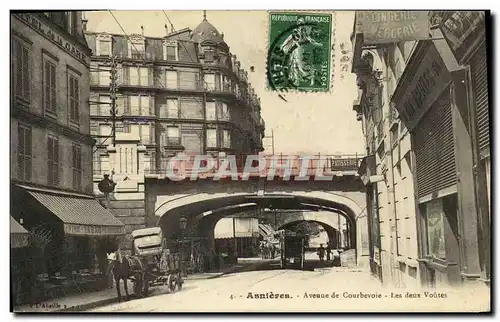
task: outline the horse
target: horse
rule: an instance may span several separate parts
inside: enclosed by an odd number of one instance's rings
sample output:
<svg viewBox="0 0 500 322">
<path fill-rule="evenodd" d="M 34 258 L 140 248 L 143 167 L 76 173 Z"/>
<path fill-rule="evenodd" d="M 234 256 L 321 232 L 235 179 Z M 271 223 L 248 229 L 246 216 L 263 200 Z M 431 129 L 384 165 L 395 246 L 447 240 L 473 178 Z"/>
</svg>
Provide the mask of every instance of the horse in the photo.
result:
<svg viewBox="0 0 500 322">
<path fill-rule="evenodd" d="M 115 281 L 119 303 L 121 301 L 120 280 L 124 280 L 124 287 L 127 301 L 130 300 L 130 296 L 128 292 L 128 286 L 127 281 L 129 277 L 134 276 L 135 278 L 135 284 L 134 293 L 137 295 L 142 296 L 143 290 L 143 284 L 147 283 L 145 277 L 147 268 L 140 259 L 133 256 L 123 256 L 119 250 L 118 251 L 107 254 L 108 264 L 108 272 L 112 272 Z"/>
</svg>

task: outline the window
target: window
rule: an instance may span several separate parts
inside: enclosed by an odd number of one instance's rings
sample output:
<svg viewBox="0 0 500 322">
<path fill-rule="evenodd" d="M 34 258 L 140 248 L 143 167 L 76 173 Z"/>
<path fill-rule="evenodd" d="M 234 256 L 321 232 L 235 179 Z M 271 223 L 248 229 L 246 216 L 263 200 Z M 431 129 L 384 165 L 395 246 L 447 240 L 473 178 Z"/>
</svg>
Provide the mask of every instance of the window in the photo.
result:
<svg viewBox="0 0 500 322">
<path fill-rule="evenodd" d="M 97 115 L 104 116 L 108 116 L 110 115 L 110 111 L 112 107 L 111 104 L 111 97 L 108 95 L 101 95 L 100 94 L 99 99 L 100 104 L 98 104 L 98 108 L 99 114 Z"/>
<path fill-rule="evenodd" d="M 129 85 L 139 85 L 139 80 L 140 82 L 139 75 L 139 69 L 136 67 L 129 67 Z"/>
<path fill-rule="evenodd" d="M 145 45 L 142 41 L 142 43 L 135 42 L 137 43 L 130 43 L 129 45 L 131 54 L 131 58 L 136 59 L 141 59 L 141 60 L 145 59 Z"/>
<path fill-rule="evenodd" d="M 205 74 L 204 77 L 205 86 L 206 90 L 211 91 L 215 90 L 215 75 L 213 74 Z"/>
<path fill-rule="evenodd" d="M 426 204 L 426 217 L 427 238 L 428 254 L 436 258 L 442 259 L 446 259 L 445 243 L 444 226 L 444 216 L 442 204 L 442 199 L 436 199 Z"/>
<path fill-rule="evenodd" d="M 219 119 L 228 121 L 230 118 L 227 103 L 223 102 L 221 102 L 220 105 L 220 115 Z"/>
<path fill-rule="evenodd" d="M 206 102 L 206 120 L 216 120 L 216 102 Z"/>
<path fill-rule="evenodd" d="M 98 40 L 97 51 L 98 52 L 97 55 L 100 56 L 110 56 L 112 51 L 112 44 L 111 40 L 107 40 L 101 39 L 102 40 Z"/>
<path fill-rule="evenodd" d="M 223 78 L 223 91 L 228 92 L 232 91 L 231 90 L 231 81 L 228 77 L 224 75 Z"/>
<path fill-rule="evenodd" d="M 177 89 L 178 87 L 178 82 L 177 71 L 168 71 L 168 69 L 165 73 L 166 77 L 166 88 L 171 89 Z"/>
<path fill-rule="evenodd" d="M 70 74 L 68 78 L 69 80 L 68 91 L 69 103 L 70 117 L 70 121 L 77 122 L 78 124 L 79 120 L 79 113 L 80 94 L 79 79 L 75 76 Z"/>
<path fill-rule="evenodd" d="M 47 146 L 48 153 L 48 185 L 59 185 L 59 145 L 58 138 L 53 136 L 48 136 L 48 148 Z"/>
<path fill-rule="evenodd" d="M 222 131 L 223 137 L 222 144 L 223 148 L 231 148 L 231 140 L 230 131 L 228 130 L 224 130 Z"/>
<path fill-rule="evenodd" d="M 99 144 L 105 144 L 105 143 L 110 141 L 110 137 L 112 132 L 112 129 L 110 125 L 106 124 L 100 124 L 99 127 L 99 136 L 100 136 L 99 140 Z"/>
<path fill-rule="evenodd" d="M 181 73 L 180 71 L 179 84 L 179 88 L 182 89 L 187 89 L 189 90 L 196 89 L 199 87 L 197 86 L 199 74 L 197 72 L 187 71 L 182 71 Z"/>
<path fill-rule="evenodd" d="M 96 174 L 100 174 L 101 172 L 101 156 L 99 151 L 96 151 L 93 155 L 93 173 Z"/>
<path fill-rule="evenodd" d="M 167 113 L 166 117 L 169 118 L 178 118 L 179 116 L 178 100 L 176 99 L 167 99 Z"/>
<path fill-rule="evenodd" d="M 139 115 L 140 105 L 140 97 L 138 96 L 129 96 L 129 107 L 130 115 Z"/>
<path fill-rule="evenodd" d="M 141 67 L 139 68 L 140 84 L 142 86 L 148 86 L 149 84 L 149 69 L 146 67 Z"/>
<path fill-rule="evenodd" d="M 140 99 L 140 115 L 147 116 L 151 115 L 150 110 L 150 97 L 148 96 L 141 96 Z"/>
<path fill-rule="evenodd" d="M 13 38 L 13 42 L 12 51 L 13 57 L 11 61 L 13 62 L 13 69 L 12 74 L 14 78 L 13 85 L 14 83 L 14 92 L 16 98 L 23 100 L 30 103 L 30 68 L 31 68 L 30 64 L 31 54 L 29 50 L 19 39 Z"/>
<path fill-rule="evenodd" d="M 164 59 L 168 61 L 177 61 L 178 59 L 178 48 L 177 43 L 167 43 L 164 48 L 165 52 L 165 57 Z"/>
<path fill-rule="evenodd" d="M 207 129 L 206 132 L 206 146 L 212 148 L 217 147 L 217 133 L 216 129 Z"/>
<path fill-rule="evenodd" d="M 99 76 L 99 85 L 102 86 L 109 86 L 109 85 L 111 81 L 110 77 L 111 75 L 109 69 L 109 67 L 103 66 L 99 66 L 99 72 L 98 70 Z"/>
<path fill-rule="evenodd" d="M 73 162 L 72 160 L 73 176 L 73 189 L 78 190 L 80 190 L 82 185 L 82 155 L 81 146 L 76 144 L 73 144 L 72 149 L 72 156 Z"/>
<path fill-rule="evenodd" d="M 32 135 L 31 128 L 19 124 L 18 129 L 18 165 L 18 179 L 27 181 L 31 180 L 32 168 L 32 142 L 31 137 Z"/>
<path fill-rule="evenodd" d="M 44 61 L 43 79 L 43 83 L 44 95 L 43 93 L 44 101 L 44 108 L 45 110 L 55 114 L 56 112 L 56 64 L 48 60 Z"/>
<path fill-rule="evenodd" d="M 149 124 L 143 124 L 141 125 L 140 126 L 140 135 L 142 144 L 154 144 L 154 126 Z"/>
<path fill-rule="evenodd" d="M 166 137 L 166 141 L 164 144 L 167 146 L 176 146 L 180 145 L 180 141 L 179 128 L 176 126 L 167 126 Z"/>
</svg>

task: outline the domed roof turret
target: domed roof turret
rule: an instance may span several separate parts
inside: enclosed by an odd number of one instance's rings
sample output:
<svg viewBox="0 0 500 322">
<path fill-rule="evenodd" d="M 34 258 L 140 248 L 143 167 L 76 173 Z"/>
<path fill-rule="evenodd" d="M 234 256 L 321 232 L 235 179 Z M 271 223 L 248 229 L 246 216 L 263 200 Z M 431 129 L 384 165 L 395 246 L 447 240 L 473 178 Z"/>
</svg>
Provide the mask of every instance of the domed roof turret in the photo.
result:
<svg viewBox="0 0 500 322">
<path fill-rule="evenodd" d="M 204 16 L 203 20 L 192 32 L 191 40 L 201 44 L 205 42 L 212 42 L 218 45 L 222 45 L 222 44 L 227 46 L 224 41 L 223 37 L 213 25 L 209 23 L 206 17 L 206 12 L 204 12 Z"/>
</svg>

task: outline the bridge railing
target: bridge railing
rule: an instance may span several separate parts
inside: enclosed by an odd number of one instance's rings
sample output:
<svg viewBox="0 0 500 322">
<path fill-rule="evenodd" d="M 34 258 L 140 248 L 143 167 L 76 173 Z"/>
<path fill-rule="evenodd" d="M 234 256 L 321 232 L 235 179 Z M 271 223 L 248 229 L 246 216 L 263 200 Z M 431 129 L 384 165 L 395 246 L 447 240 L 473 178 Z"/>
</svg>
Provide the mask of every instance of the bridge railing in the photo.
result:
<svg viewBox="0 0 500 322">
<path fill-rule="evenodd" d="M 267 155 L 263 154 L 257 155 L 204 155 L 196 154 L 186 155 L 180 154 L 175 157 L 163 160 L 157 169 L 150 169 L 146 170 L 146 174 L 159 176 L 196 176 L 200 178 L 217 176 L 224 177 L 231 177 L 231 173 L 240 176 L 245 175 L 249 177 L 258 176 L 287 176 L 295 177 L 299 176 L 308 177 L 334 175 L 344 175 L 357 173 L 360 164 L 364 155 L 358 154 L 326 155 L 319 154 L 315 155 L 297 155 L 287 154 Z M 225 171 L 225 175 L 220 176 Z"/>
</svg>

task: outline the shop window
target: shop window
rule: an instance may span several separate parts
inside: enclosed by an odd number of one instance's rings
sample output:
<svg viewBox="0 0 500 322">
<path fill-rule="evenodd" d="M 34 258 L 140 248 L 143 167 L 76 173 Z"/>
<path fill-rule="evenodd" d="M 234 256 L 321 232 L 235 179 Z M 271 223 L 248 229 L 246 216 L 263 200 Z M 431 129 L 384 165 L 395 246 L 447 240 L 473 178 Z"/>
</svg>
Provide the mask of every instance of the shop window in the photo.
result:
<svg viewBox="0 0 500 322">
<path fill-rule="evenodd" d="M 73 179 L 73 189 L 78 190 L 80 190 L 82 186 L 82 153 L 81 146 L 76 144 L 73 144 L 72 149 L 72 157 Z"/>
<path fill-rule="evenodd" d="M 48 185 L 58 185 L 60 180 L 60 174 L 59 151 L 59 141 L 57 137 L 49 135 L 47 143 L 48 159 Z"/>
<path fill-rule="evenodd" d="M 437 199 L 426 203 L 425 208 L 425 218 L 427 241 L 427 253 L 432 257 L 440 259 L 446 259 L 445 240 L 444 227 L 445 217 L 443 209 L 442 201 L 441 199 Z"/>
<path fill-rule="evenodd" d="M 27 181 L 31 180 L 32 168 L 32 133 L 31 128 L 20 124 L 18 126 L 18 143 L 17 147 L 18 157 L 18 179 Z"/>
</svg>

